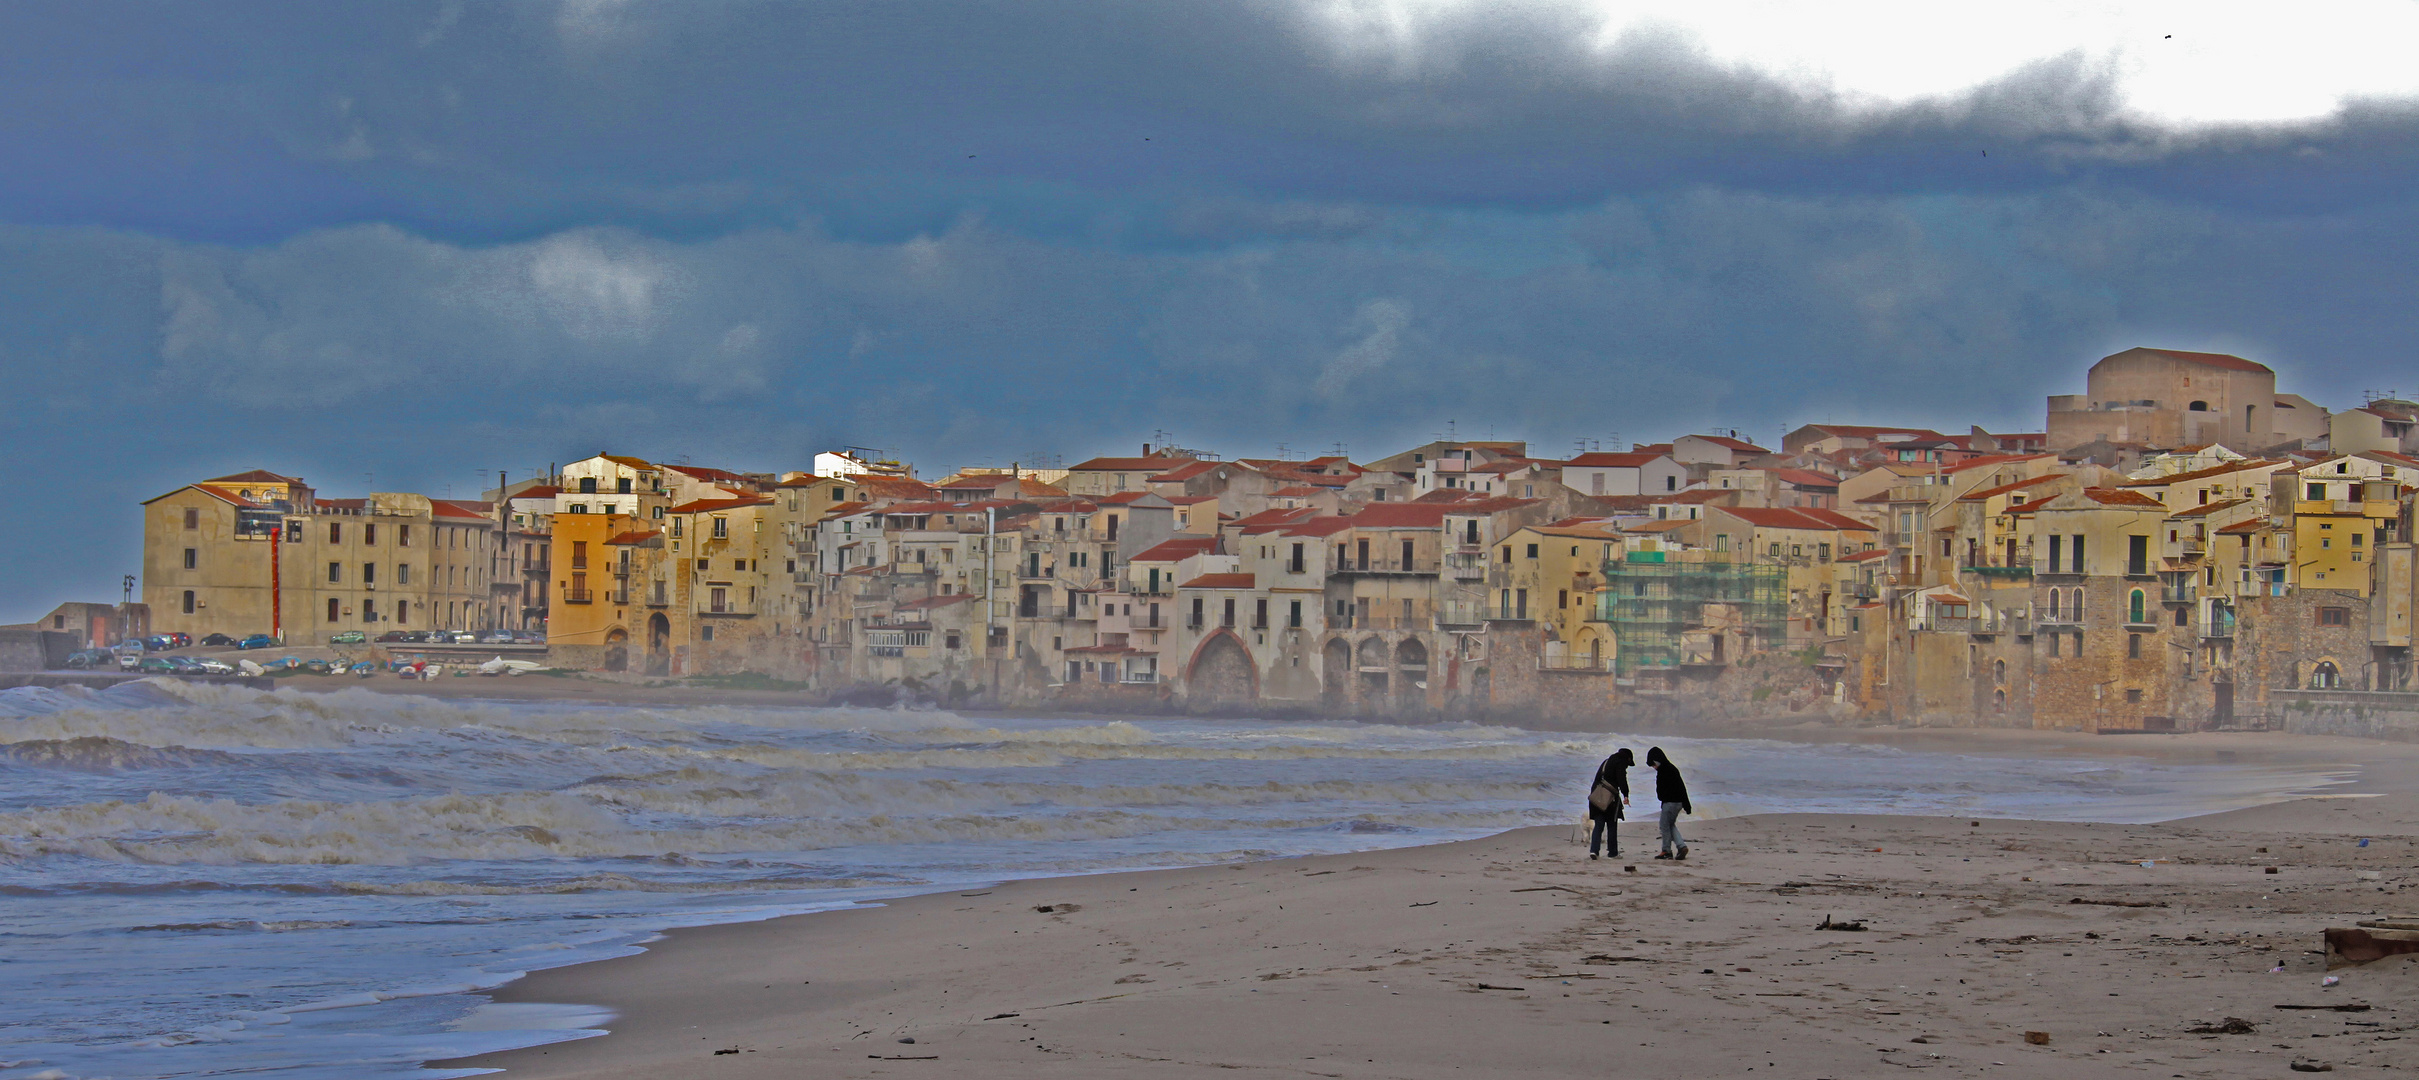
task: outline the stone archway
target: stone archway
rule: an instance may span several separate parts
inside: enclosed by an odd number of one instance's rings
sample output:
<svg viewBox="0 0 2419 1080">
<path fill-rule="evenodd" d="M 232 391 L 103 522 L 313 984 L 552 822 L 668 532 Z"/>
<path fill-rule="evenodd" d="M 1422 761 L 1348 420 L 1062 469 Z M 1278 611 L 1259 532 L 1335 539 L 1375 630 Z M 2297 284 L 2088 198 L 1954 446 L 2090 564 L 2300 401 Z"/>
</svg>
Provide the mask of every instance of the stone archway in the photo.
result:
<svg viewBox="0 0 2419 1080">
<path fill-rule="evenodd" d="M 1392 663 L 1388 648 L 1381 638 L 1373 636 L 1362 640 L 1356 650 L 1355 665 L 1360 677 L 1360 699 L 1366 706 L 1381 707 L 1388 697 L 1390 668 Z"/>
<path fill-rule="evenodd" d="M 1406 708 L 1418 708 L 1425 704 L 1424 684 L 1429 681 L 1429 652 L 1424 643 L 1416 638 L 1407 638 L 1395 648 L 1395 687 L 1398 706 Z"/>
<path fill-rule="evenodd" d="M 1249 653 L 1233 633 L 1221 630 L 1202 642 L 1187 667 L 1185 685 L 1188 702 L 1196 707 L 1248 703 L 1257 699 L 1257 672 Z"/>
<path fill-rule="evenodd" d="M 1323 704 L 1330 710 L 1339 710 L 1348 702 L 1350 691 L 1350 670 L 1352 666 L 1352 655 L 1350 645 L 1342 638 L 1331 638 L 1322 649 L 1321 683 Z"/>
<path fill-rule="evenodd" d="M 614 626 L 606 635 L 604 661 L 605 670 L 613 672 L 622 672 L 628 670 L 629 656 L 629 635 L 626 629 Z"/>
<path fill-rule="evenodd" d="M 652 675 L 664 675 L 669 673 L 671 664 L 670 647 L 671 630 L 669 620 L 665 614 L 658 612 L 649 617 L 648 628 L 646 673 Z"/>
</svg>

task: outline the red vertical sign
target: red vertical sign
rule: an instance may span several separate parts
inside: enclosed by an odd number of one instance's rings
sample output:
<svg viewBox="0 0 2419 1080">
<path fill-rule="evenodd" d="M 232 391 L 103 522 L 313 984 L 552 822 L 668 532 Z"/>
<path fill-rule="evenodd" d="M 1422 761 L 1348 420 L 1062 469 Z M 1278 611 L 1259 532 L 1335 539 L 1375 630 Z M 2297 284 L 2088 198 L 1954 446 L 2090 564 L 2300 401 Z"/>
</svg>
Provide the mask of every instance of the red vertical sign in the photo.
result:
<svg viewBox="0 0 2419 1080">
<path fill-rule="evenodd" d="M 272 625 L 271 636 L 282 643 L 282 585 L 280 551 L 284 523 L 281 519 L 273 525 L 270 538 L 272 611 Z"/>
</svg>

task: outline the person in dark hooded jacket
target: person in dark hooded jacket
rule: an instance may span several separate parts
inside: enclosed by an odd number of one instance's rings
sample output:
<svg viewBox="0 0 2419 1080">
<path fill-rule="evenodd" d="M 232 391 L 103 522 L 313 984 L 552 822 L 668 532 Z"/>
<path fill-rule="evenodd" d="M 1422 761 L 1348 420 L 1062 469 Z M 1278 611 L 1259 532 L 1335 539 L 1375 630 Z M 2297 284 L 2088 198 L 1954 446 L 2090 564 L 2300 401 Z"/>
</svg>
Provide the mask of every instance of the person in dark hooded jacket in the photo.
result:
<svg viewBox="0 0 2419 1080">
<path fill-rule="evenodd" d="M 1591 784 L 1587 816 L 1592 823 L 1590 846 L 1590 859 L 1597 859 L 1600 846 L 1612 857 L 1619 857 L 1617 824 L 1624 816 L 1623 808 L 1629 801 L 1630 789 L 1625 773 L 1634 763 L 1633 751 L 1620 747 L 1601 764 Z"/>
<path fill-rule="evenodd" d="M 1678 830 L 1678 818 L 1683 813 L 1694 814 L 1682 775 L 1660 748 L 1649 749 L 1645 763 L 1656 770 L 1656 791 L 1660 806 L 1660 852 L 1655 859 L 1686 859 L 1688 849 Z"/>
</svg>

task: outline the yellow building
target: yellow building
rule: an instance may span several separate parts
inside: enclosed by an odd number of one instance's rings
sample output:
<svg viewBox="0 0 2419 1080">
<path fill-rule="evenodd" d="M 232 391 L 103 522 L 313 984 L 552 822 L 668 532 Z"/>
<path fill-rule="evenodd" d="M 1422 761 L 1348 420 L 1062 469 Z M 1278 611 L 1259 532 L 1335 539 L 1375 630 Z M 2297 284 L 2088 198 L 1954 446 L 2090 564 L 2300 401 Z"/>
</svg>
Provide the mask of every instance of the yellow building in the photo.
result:
<svg viewBox="0 0 2419 1080">
<path fill-rule="evenodd" d="M 1543 640 L 1540 663 L 1549 668 L 1611 669 L 1616 657 L 1615 640 L 1599 611 L 1599 593 L 1605 588 L 1604 565 L 1622 552 L 1623 535 L 1611 523 L 1571 522 L 1518 528 L 1499 542 L 1504 573 L 1501 588 L 1510 594 L 1513 607 L 1526 606 L 1527 617 L 1535 620 Z"/>
<path fill-rule="evenodd" d="M 547 643 L 550 662 L 558 666 L 620 671 L 632 667 L 632 613 L 639 608 L 622 574 L 627 573 L 632 553 L 656 533 L 641 517 L 619 513 L 555 514 L 550 560 L 554 568 Z"/>
<path fill-rule="evenodd" d="M 2385 452 L 2367 452 L 2319 462 L 2291 473 L 2289 497 L 2292 508 L 2292 583 L 2302 587 L 2343 591 L 2366 597 L 2370 594 L 2373 562 L 2378 547 L 2394 538 L 2393 529 L 2399 517 L 2399 483 L 2419 475 L 2419 460 Z"/>
</svg>

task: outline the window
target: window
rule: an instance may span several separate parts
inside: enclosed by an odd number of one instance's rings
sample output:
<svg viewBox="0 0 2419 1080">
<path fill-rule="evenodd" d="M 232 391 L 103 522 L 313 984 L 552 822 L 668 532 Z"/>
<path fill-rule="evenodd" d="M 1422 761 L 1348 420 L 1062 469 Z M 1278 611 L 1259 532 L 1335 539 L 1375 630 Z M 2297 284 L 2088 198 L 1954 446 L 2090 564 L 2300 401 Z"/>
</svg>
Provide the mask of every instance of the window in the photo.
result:
<svg viewBox="0 0 2419 1080">
<path fill-rule="evenodd" d="M 340 619 L 340 601 L 336 598 L 332 597 L 327 600 L 327 612 L 325 622 L 334 623 Z"/>
<path fill-rule="evenodd" d="M 363 600 L 363 622 L 367 623 L 376 621 L 377 617 L 376 606 L 376 600 L 372 598 Z M 398 603 L 397 621 L 400 621 L 402 611 L 400 602 Z"/>
<path fill-rule="evenodd" d="M 710 560 L 702 558 L 695 560 L 697 571 L 701 573 L 707 572 L 710 568 Z"/>
<path fill-rule="evenodd" d="M 2147 562 L 2149 537 L 2142 535 L 2128 535 L 2127 575 L 2141 576 L 2149 573 Z"/>
<path fill-rule="evenodd" d="M 717 516 L 712 519 L 712 537 L 716 539 L 727 539 L 729 534 L 727 517 Z"/>
<path fill-rule="evenodd" d="M 1715 534 L 1713 549 L 1716 553 L 1726 553 L 1730 551 L 1730 534 Z"/>
<path fill-rule="evenodd" d="M 2321 483 L 2310 483 L 2306 485 L 2305 497 L 2306 501 L 2323 501 L 2325 497 L 2325 485 Z"/>
<path fill-rule="evenodd" d="M 1539 556 L 1539 545 L 1534 543 L 1526 545 L 1526 557 L 1531 560 L 1536 560 Z"/>
<path fill-rule="evenodd" d="M 2048 547 L 2047 572 L 2053 574 L 2060 572 L 2062 554 L 2063 550 L 2063 537 L 2056 535 L 2051 535 L 2048 539 Z M 2053 618 L 2055 613 L 2054 608 L 2054 589 L 2053 592 Z"/>
<path fill-rule="evenodd" d="M 187 530 L 197 530 L 199 519 L 198 508 L 187 507 L 183 511 L 183 527 Z"/>
<path fill-rule="evenodd" d="M 2142 634 L 2127 634 L 2127 659 L 2141 659 L 2141 646 Z"/>
<path fill-rule="evenodd" d="M 633 493 L 633 479 L 624 477 L 616 479 L 616 492 L 622 494 L 628 494 Z"/>
<path fill-rule="evenodd" d="M 2317 625 L 2324 627 L 2349 627 L 2349 608 L 2329 606 L 2319 608 L 2317 614 Z"/>
<path fill-rule="evenodd" d="M 2134 624 L 2142 624 L 2147 622 L 2146 613 L 2146 594 L 2144 590 L 2136 589 L 2129 593 L 2128 622 Z"/>
<path fill-rule="evenodd" d="M 1515 589 L 1515 619 L 1528 619 L 1527 611 L 1528 605 L 1528 589 Z"/>
<path fill-rule="evenodd" d="M 332 583 L 340 583 L 341 577 L 341 563 L 337 561 L 330 561 L 327 565 L 327 582 Z"/>
<path fill-rule="evenodd" d="M 1568 610 L 1569 604 L 1569 594 L 1567 589 L 1565 590 L 1558 590 L 1558 600 L 1557 605 L 1558 609 Z"/>
<path fill-rule="evenodd" d="M 683 518 L 672 518 L 670 522 L 670 536 L 676 538 L 683 536 Z M 849 527 L 851 523 L 843 522 L 844 532 L 851 531 Z"/>
<path fill-rule="evenodd" d="M 373 524 L 364 524 L 362 544 L 366 546 L 374 546 L 377 542 L 377 526 Z"/>
<path fill-rule="evenodd" d="M 330 522 L 328 528 L 328 543 L 335 544 L 341 542 L 341 522 Z"/>
<path fill-rule="evenodd" d="M 1291 548 L 1291 554 L 1288 566 L 1288 572 L 1298 574 L 1305 572 L 1305 544 L 1296 541 Z"/>
<path fill-rule="evenodd" d="M 362 582 L 366 585 L 374 585 L 376 581 L 376 564 L 365 562 L 362 566 Z"/>
<path fill-rule="evenodd" d="M 597 480 L 593 477 L 583 477 L 579 479 L 578 490 L 582 494 L 594 494 L 598 492 Z"/>
<path fill-rule="evenodd" d="M 1231 597 L 1223 599 L 1222 607 L 1221 627 L 1232 629 L 1235 625 L 1236 610 L 1236 600 Z"/>
<path fill-rule="evenodd" d="M 194 548 L 184 548 L 183 553 L 183 568 L 189 570 L 197 569 L 198 561 L 198 551 Z"/>
<path fill-rule="evenodd" d="M 410 564 L 398 564 L 396 575 L 398 585 L 406 585 L 410 583 Z"/>
<path fill-rule="evenodd" d="M 2060 642 L 2059 635 L 2053 633 L 2046 636 L 2047 650 L 2047 655 L 2052 658 L 2060 656 Z"/>
<path fill-rule="evenodd" d="M 1259 597 L 1255 602 L 1255 610 L 1253 628 L 1264 629 L 1268 627 L 1268 599 Z"/>
<path fill-rule="evenodd" d="M 1508 544 L 1502 548 L 1502 561 L 1507 564 L 1513 561 L 1512 549 Z"/>
<path fill-rule="evenodd" d="M 1206 600 L 1200 597 L 1194 597 L 1191 602 L 1191 616 L 1188 626 L 1192 629 L 1203 628 L 1205 621 L 1204 609 Z"/>
<path fill-rule="evenodd" d="M 1293 599 L 1290 603 L 1289 620 L 1288 625 L 1292 628 L 1302 628 L 1303 622 L 1302 601 Z"/>
<path fill-rule="evenodd" d="M 1399 569 L 1408 572 L 1414 568 L 1415 556 L 1415 544 L 1413 540 L 1406 539 L 1401 542 L 1401 562 Z"/>
<path fill-rule="evenodd" d="M 2130 704 L 2138 704 L 2142 702 L 2144 692 L 2140 689 L 2127 689 L 2124 693 L 2126 702 Z"/>
<path fill-rule="evenodd" d="M 398 525 L 398 531 L 397 542 L 399 546 L 408 547 L 411 543 L 411 533 L 409 525 Z"/>
<path fill-rule="evenodd" d="M 196 592 L 192 590 L 184 590 L 181 597 L 181 607 L 182 613 L 190 615 L 195 613 L 197 603 Z M 58 622 L 63 624 L 63 616 Z"/>
</svg>

